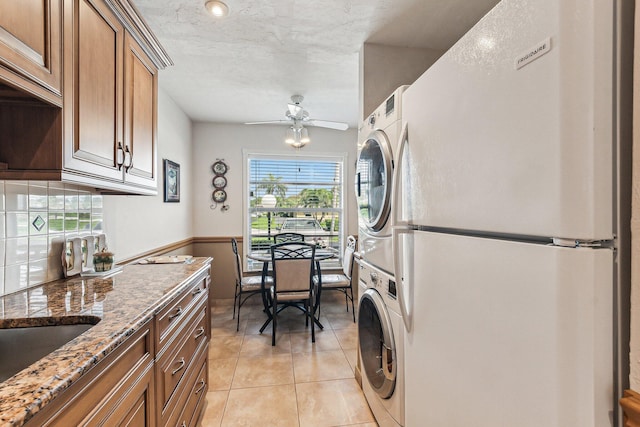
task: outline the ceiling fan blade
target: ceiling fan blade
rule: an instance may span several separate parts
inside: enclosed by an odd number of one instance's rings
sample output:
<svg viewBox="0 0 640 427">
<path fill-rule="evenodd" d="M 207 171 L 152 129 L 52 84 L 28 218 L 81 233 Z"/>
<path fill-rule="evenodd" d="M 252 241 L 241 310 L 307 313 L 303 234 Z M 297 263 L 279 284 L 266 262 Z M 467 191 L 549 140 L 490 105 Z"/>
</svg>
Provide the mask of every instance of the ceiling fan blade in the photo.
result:
<svg viewBox="0 0 640 427">
<path fill-rule="evenodd" d="M 305 124 L 312 126 L 328 128 L 338 130 L 348 130 L 348 124 L 343 122 L 328 121 L 312 119 L 307 120 L 309 121 L 305 121 Z"/>
<path fill-rule="evenodd" d="M 271 121 L 264 121 L 250 122 L 246 122 L 243 124 L 250 125 L 271 124 L 281 124 L 285 123 L 287 124 L 291 124 L 291 120 L 275 120 Z"/>
</svg>

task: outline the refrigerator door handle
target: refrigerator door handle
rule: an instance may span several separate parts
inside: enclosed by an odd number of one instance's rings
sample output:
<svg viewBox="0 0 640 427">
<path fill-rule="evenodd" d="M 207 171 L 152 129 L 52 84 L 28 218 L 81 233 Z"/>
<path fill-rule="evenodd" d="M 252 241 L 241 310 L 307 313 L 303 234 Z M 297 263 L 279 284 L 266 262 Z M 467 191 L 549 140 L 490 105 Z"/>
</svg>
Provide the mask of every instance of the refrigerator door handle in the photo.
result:
<svg viewBox="0 0 640 427">
<path fill-rule="evenodd" d="M 401 211 L 398 205 L 402 202 L 401 195 L 401 181 L 403 165 L 403 160 L 405 147 L 408 141 L 408 124 L 404 123 L 399 146 L 397 162 L 397 166 L 394 173 L 393 183 L 392 206 L 393 211 L 392 220 L 392 247 L 394 271 L 397 285 L 399 305 L 406 331 L 410 333 L 412 322 L 412 312 L 410 308 L 407 304 L 407 300 L 405 292 L 405 284 L 409 284 L 410 279 L 405 282 L 399 243 L 400 234 L 406 234 L 410 232 L 407 221 L 401 221 L 399 215 Z"/>
<path fill-rule="evenodd" d="M 403 321 L 407 332 L 411 332 L 413 310 L 409 307 L 410 300 L 406 297 L 411 293 L 407 290 L 411 286 L 411 282 L 410 278 L 406 278 L 403 269 L 402 260 L 399 245 L 400 234 L 409 234 L 413 232 L 406 227 L 394 227 L 393 229 L 392 240 L 395 276 L 397 287 L 398 301 Z"/>
<path fill-rule="evenodd" d="M 402 178 L 404 151 L 409 139 L 408 130 L 408 123 L 405 123 L 400 137 L 397 161 L 397 166 L 394 170 L 394 174 L 392 184 L 392 196 L 391 203 L 393 216 L 392 214 L 392 227 L 403 226 L 408 226 L 408 221 L 403 221 L 399 215 L 402 213 L 401 206 L 403 202 L 401 184 Z"/>
</svg>

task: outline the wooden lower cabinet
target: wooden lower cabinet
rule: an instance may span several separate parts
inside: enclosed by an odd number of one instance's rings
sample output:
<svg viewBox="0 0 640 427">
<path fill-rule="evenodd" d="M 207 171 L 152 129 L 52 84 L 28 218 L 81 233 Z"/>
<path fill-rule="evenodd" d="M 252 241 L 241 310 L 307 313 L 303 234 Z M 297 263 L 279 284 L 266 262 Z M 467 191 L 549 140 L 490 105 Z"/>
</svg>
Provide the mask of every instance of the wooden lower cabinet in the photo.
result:
<svg viewBox="0 0 640 427">
<path fill-rule="evenodd" d="M 153 322 L 150 321 L 94 367 L 78 381 L 33 417 L 26 425 L 31 426 L 79 426 L 112 425 L 116 424 L 105 424 L 106 420 L 111 418 L 115 412 L 126 410 L 130 399 L 142 400 L 143 410 L 149 422 L 141 425 L 154 426 L 155 404 L 153 381 Z"/>
<path fill-rule="evenodd" d="M 195 426 L 200 418 L 208 385 L 208 353 L 210 334 L 210 309 L 208 304 L 210 279 L 207 271 L 193 278 L 188 286 L 162 309 L 146 324 L 65 391 L 27 422 L 26 426 Z"/>
</svg>

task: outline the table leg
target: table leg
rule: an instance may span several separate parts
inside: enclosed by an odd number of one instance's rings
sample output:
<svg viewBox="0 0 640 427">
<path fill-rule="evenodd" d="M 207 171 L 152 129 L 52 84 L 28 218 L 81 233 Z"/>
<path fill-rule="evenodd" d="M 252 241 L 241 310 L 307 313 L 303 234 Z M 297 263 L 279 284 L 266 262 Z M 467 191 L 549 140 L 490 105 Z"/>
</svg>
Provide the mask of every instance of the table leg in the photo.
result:
<svg viewBox="0 0 640 427">
<path fill-rule="evenodd" d="M 271 305 L 269 301 L 268 294 L 269 290 L 266 287 L 266 278 L 268 274 L 268 269 L 269 261 L 264 261 L 263 264 L 261 286 L 261 292 L 263 303 L 264 311 L 267 315 L 267 319 L 260 329 L 260 333 L 262 333 L 266 327 L 271 321 L 273 317 L 271 313 Z"/>
<path fill-rule="evenodd" d="M 316 274 L 318 278 L 318 283 L 316 295 L 316 299 L 314 303 L 312 316 L 313 320 L 320 329 L 324 329 L 324 327 L 319 320 L 315 315 L 317 310 L 319 314 L 320 301 L 322 289 L 321 280 L 321 273 L 320 262 L 316 260 Z"/>
</svg>

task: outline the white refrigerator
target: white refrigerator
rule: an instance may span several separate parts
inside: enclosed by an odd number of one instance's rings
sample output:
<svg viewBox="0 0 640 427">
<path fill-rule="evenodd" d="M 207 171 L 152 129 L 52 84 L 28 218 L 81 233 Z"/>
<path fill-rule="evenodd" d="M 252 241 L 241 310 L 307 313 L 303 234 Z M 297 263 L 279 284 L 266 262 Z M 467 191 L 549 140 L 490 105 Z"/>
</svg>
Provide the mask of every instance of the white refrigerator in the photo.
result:
<svg viewBox="0 0 640 427">
<path fill-rule="evenodd" d="M 591 0 L 503 0 L 405 92 L 402 103 L 404 127 L 394 181 L 394 265 L 405 326 L 405 361 L 406 427 L 424 427 L 601 427 L 620 424 L 617 399 L 628 375 L 628 295 L 629 125 L 626 107 L 631 89 L 625 86 L 630 73 L 625 37 L 631 37 L 626 18 L 630 2 Z"/>
</svg>

